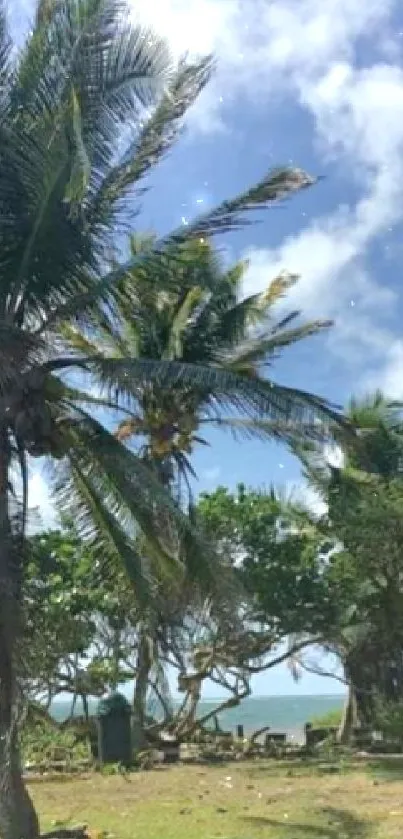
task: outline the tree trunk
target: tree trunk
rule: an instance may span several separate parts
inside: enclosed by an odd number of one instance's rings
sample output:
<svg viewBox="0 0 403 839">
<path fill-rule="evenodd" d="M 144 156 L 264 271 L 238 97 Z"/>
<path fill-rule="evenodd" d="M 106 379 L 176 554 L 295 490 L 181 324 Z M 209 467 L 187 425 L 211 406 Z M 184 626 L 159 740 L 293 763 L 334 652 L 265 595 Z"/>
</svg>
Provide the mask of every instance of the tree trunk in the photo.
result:
<svg viewBox="0 0 403 839">
<path fill-rule="evenodd" d="M 10 726 L 1 729 L 6 732 L 1 735 L 2 743 L 0 763 L 0 833 L 1 839 L 39 839 L 39 821 L 31 799 L 25 787 L 22 776 L 17 732 L 10 735 Z"/>
<path fill-rule="evenodd" d="M 150 644 L 147 632 L 140 629 L 139 632 L 136 675 L 133 701 L 136 729 L 135 739 L 140 742 L 136 743 L 137 748 L 141 748 L 145 746 L 146 742 L 145 732 L 147 712 L 147 696 L 149 684 L 149 678 L 152 665 L 152 658 L 150 648 Z"/>
<path fill-rule="evenodd" d="M 20 608 L 21 604 L 21 579 L 23 543 L 17 545 L 13 539 L 10 521 L 8 491 L 9 448 L 7 433 L 3 427 L 0 431 L 0 835 L 1 839 L 37 839 L 39 832 L 38 820 L 32 802 L 23 784 L 19 747 L 19 720 L 18 715 L 20 707 L 17 674 L 17 665 L 18 643 L 21 630 Z"/>
<path fill-rule="evenodd" d="M 89 707 L 88 698 L 87 694 L 82 693 L 81 697 L 83 709 L 83 713 L 86 721 L 88 723 L 90 719 Z"/>
<path fill-rule="evenodd" d="M 357 706 L 354 687 L 351 683 L 349 683 L 348 690 L 348 694 L 346 699 L 340 724 L 337 734 L 337 742 L 340 744 L 346 744 L 349 742 L 353 729 L 357 724 L 358 720 L 357 715 Z"/>
</svg>

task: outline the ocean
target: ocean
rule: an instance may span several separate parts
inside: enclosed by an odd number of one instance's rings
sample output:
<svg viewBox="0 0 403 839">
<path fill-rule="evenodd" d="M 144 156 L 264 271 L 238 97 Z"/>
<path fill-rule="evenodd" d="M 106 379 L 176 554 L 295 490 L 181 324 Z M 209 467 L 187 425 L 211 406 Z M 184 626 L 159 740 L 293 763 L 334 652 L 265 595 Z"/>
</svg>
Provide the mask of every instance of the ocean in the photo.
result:
<svg viewBox="0 0 403 839">
<path fill-rule="evenodd" d="M 243 724 L 245 735 L 264 726 L 270 726 L 271 730 L 291 734 L 301 732 L 305 723 L 330 711 L 343 708 L 343 696 L 333 695 L 300 696 L 296 695 L 280 696 L 252 697 L 244 700 L 239 707 L 224 711 L 219 717 L 221 728 L 226 731 L 235 731 L 237 724 Z M 52 707 L 52 715 L 60 721 L 68 716 L 70 709 L 70 702 L 56 701 Z M 213 707 L 219 704 L 219 700 L 208 700 L 200 703 L 198 716 L 201 717 Z M 97 702 L 93 700 L 90 704 L 91 713 L 96 713 Z M 82 710 L 78 703 L 76 713 L 81 714 Z"/>
</svg>

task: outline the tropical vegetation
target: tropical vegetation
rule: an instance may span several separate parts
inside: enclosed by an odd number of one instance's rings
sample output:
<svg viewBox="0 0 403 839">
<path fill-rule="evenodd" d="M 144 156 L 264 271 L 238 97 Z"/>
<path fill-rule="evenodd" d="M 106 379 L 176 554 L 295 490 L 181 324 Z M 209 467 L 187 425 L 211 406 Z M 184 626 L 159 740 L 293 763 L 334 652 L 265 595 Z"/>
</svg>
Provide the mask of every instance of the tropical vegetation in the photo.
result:
<svg viewBox="0 0 403 839">
<path fill-rule="evenodd" d="M 225 416 L 230 407 L 253 428 L 294 439 L 296 432 L 315 438 L 329 435 L 329 423 L 340 418 L 326 401 L 307 392 L 284 387 L 261 373 L 261 354 L 251 341 L 245 353 L 236 343 L 238 317 L 245 328 L 258 300 L 238 306 L 234 289 L 226 288 L 233 310 L 222 333 L 218 356 L 188 349 L 182 355 L 183 322 L 193 316 L 211 330 L 208 312 L 217 279 L 214 256 L 209 244 L 202 260 L 199 241 L 238 228 L 245 216 L 314 183 L 310 176 L 296 168 L 272 170 L 255 186 L 161 239 L 129 248 L 125 245 L 146 177 L 176 140 L 185 113 L 208 82 L 213 67 L 210 58 L 173 65 L 166 45 L 153 34 L 130 22 L 119 0 L 39 0 L 32 28 L 20 52 L 11 45 L 4 3 L 0 9 L 1 137 L 0 176 L 0 327 L 2 331 L 0 413 L 0 830 L 3 839 L 35 839 L 39 830 L 36 814 L 22 782 L 19 749 L 19 728 L 24 706 L 27 671 L 24 588 L 31 557 L 25 531 L 29 520 L 28 473 L 31 458 L 46 458 L 53 471 L 52 482 L 59 509 L 74 519 L 77 537 L 85 540 L 97 569 L 123 567 L 135 588 L 136 603 L 148 609 L 162 568 L 171 574 L 191 569 L 193 579 L 203 578 L 203 570 L 215 554 L 145 456 L 128 445 L 121 421 L 142 422 L 149 418 L 159 388 L 179 388 L 187 413 L 212 407 Z M 173 306 L 180 303 L 165 350 L 147 355 L 154 341 L 134 339 L 150 327 L 150 316 L 159 306 L 162 282 Z M 280 345 L 304 336 L 304 329 L 289 330 L 286 321 L 265 334 L 267 356 Z M 180 299 L 182 266 L 195 246 L 200 260 L 196 286 Z M 157 422 L 157 442 L 150 429 L 148 446 L 161 459 L 161 425 Z M 116 353 L 122 314 L 132 333 Z M 192 431 L 184 429 L 180 449 L 187 449 Z M 206 308 L 195 314 L 196 297 Z M 68 647 L 78 647 L 73 636 Z"/>
<path fill-rule="evenodd" d="M 0 836 L 4 839 L 38 839 L 38 816 L 23 781 L 22 765 L 34 761 L 40 741 L 46 754 L 57 746 L 82 757 L 95 745 L 90 701 L 125 685 L 131 690 L 137 753 L 161 742 L 162 733 L 182 742 L 219 728 L 219 714 L 250 696 L 253 675 L 286 660 L 295 679 L 308 669 L 343 681 L 347 697 L 338 739 L 348 742 L 355 728 L 379 728 L 395 741 L 402 741 L 403 641 L 403 436 L 402 405 L 390 404 L 380 392 L 353 400 L 344 413 L 310 392 L 276 383 L 273 366 L 283 350 L 332 326 L 328 321 L 303 321 L 300 311 L 285 311 L 285 299 L 298 277 L 285 273 L 267 280 L 265 291 L 245 296 L 246 262 L 229 265 L 216 248 L 215 237 L 238 229 L 251 215 L 313 184 L 315 179 L 297 167 L 271 170 L 255 185 L 163 237 L 139 229 L 140 200 L 148 177 L 178 139 L 186 113 L 206 86 L 215 67 L 211 58 L 174 62 L 164 41 L 130 21 L 120 0 L 38 0 L 32 29 L 19 52 L 10 41 L 5 4 L 0 4 L 0 333 Z M 276 486 L 223 488 L 196 495 L 195 449 L 215 444 L 211 430 L 231 433 L 236 440 L 278 441 L 301 461 L 305 482 L 321 501 L 320 513 Z M 34 532 L 28 473 L 37 462 L 46 467 L 60 525 L 51 531 Z M 200 701 L 205 681 L 213 682 L 227 699 L 201 714 Z M 49 712 L 57 696 L 71 696 L 71 719 L 58 727 Z M 330 675 L 320 662 L 325 650 L 339 665 Z M 172 673 L 176 678 L 180 704 L 172 696 Z M 337 447 L 337 464 L 328 454 Z M 75 716 L 81 701 L 82 720 Z"/>
</svg>

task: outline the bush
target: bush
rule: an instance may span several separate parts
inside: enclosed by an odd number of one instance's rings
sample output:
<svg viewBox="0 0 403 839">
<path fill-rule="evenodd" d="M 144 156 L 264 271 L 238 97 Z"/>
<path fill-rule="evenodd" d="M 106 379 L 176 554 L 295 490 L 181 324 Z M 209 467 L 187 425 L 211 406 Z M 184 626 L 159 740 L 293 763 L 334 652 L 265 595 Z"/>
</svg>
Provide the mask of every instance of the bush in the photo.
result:
<svg viewBox="0 0 403 839">
<path fill-rule="evenodd" d="M 60 763 L 62 768 L 74 768 L 74 764 L 81 764 L 90 758 L 89 742 L 85 740 L 78 741 L 75 732 L 67 729 L 64 730 L 49 724 L 45 720 L 24 726 L 21 741 L 23 762 L 25 766 L 39 767 L 43 770 L 55 763 Z"/>
<path fill-rule="evenodd" d="M 335 709 L 329 711 L 325 714 L 319 717 L 314 717 L 311 721 L 313 727 L 322 728 L 330 727 L 335 726 L 339 726 L 342 718 L 342 709 Z"/>
</svg>

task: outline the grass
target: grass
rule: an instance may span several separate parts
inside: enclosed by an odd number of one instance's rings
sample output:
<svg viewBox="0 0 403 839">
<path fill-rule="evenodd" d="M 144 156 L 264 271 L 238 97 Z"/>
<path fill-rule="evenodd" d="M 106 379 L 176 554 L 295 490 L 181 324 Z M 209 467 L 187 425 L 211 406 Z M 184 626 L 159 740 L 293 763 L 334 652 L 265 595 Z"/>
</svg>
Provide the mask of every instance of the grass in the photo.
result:
<svg viewBox="0 0 403 839">
<path fill-rule="evenodd" d="M 88 824 L 93 839 L 108 834 L 120 839 L 261 839 L 366 839 L 400 839 L 402 835 L 403 807 L 403 777 L 401 765 L 387 774 L 377 773 L 376 767 L 324 766 L 311 767 L 303 763 L 278 763 L 270 761 L 211 767 L 189 765 L 136 773 L 128 776 L 106 776 L 93 774 L 79 779 L 40 780 L 31 782 L 30 790 L 40 814 L 43 829 L 51 829 L 56 824 Z"/>
</svg>

